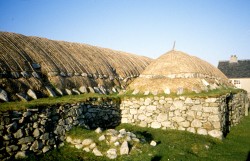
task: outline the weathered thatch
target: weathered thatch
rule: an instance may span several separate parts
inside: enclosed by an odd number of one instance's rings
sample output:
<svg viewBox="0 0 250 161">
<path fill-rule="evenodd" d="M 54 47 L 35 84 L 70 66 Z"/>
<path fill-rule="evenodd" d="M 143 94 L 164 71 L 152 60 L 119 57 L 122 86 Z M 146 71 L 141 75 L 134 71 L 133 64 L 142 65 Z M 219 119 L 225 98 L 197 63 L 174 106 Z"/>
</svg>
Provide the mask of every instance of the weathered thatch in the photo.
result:
<svg viewBox="0 0 250 161">
<path fill-rule="evenodd" d="M 172 50 L 161 56 L 150 64 L 142 73 L 141 75 L 130 84 L 128 90 L 136 90 L 141 92 L 150 91 L 161 93 L 165 91 L 167 94 L 168 88 L 172 92 L 178 92 L 178 89 L 181 90 L 195 91 L 198 92 L 202 90 L 206 90 L 211 89 L 218 88 L 223 85 L 230 85 L 226 76 L 219 70 L 207 62 L 198 58 L 179 51 Z"/>
<path fill-rule="evenodd" d="M 110 90 L 114 87 L 126 87 L 128 83 L 140 74 L 151 61 L 152 59 L 146 57 L 94 46 L 84 44 L 50 40 L 45 38 L 34 37 L 30 37 L 18 34 L 5 32 L 0 32 L 0 88 L 12 93 L 15 92 L 22 92 L 26 93 L 27 89 L 30 88 L 40 92 L 48 85 L 62 90 L 66 88 L 78 88 L 82 86 L 91 87 L 104 87 Z M 12 88 L 11 84 L 13 84 L 16 88 Z"/>
</svg>

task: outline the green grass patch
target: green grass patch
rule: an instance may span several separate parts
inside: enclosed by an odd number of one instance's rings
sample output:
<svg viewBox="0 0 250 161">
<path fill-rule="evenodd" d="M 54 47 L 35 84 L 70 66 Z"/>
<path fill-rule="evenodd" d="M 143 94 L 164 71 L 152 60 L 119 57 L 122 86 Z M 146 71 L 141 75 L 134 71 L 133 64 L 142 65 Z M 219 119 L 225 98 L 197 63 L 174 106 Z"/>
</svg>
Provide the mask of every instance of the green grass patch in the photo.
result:
<svg viewBox="0 0 250 161">
<path fill-rule="evenodd" d="M 135 133 L 139 137 L 144 137 L 148 143 L 140 145 L 140 150 L 134 152 L 127 156 L 121 156 L 113 160 L 122 161 L 155 161 L 182 160 L 203 161 L 201 160 L 210 161 L 218 160 L 223 161 L 243 161 L 250 160 L 250 116 L 243 118 L 240 124 L 236 126 L 232 127 L 231 131 L 226 138 L 221 141 L 208 136 L 198 135 L 191 133 L 183 131 L 173 130 L 164 130 L 158 129 L 144 128 L 127 124 L 122 124 L 117 127 L 118 130 L 124 128 L 128 131 Z M 109 159 L 105 157 L 96 157 L 91 153 L 87 153 L 82 150 L 79 150 L 70 146 L 71 145 L 67 144 L 65 146 L 59 149 L 54 150 L 43 155 L 38 157 L 33 156 L 25 160 L 40 160 L 44 161 L 55 160 L 68 160 L 72 161 L 85 160 L 97 160 L 104 161 Z M 73 137 L 89 138 L 93 138 L 95 140 L 98 138 L 96 132 L 78 128 L 74 128 L 69 134 Z M 148 144 L 151 140 L 157 141 L 158 145 L 155 147 L 153 147 Z"/>
<path fill-rule="evenodd" d="M 136 94 L 138 95 L 134 95 L 133 96 L 132 91 L 127 91 L 126 93 L 118 95 L 119 94 L 104 95 L 93 93 L 84 94 L 78 95 L 69 95 L 60 97 L 56 97 L 42 98 L 36 100 L 32 100 L 27 102 L 20 101 L 14 102 L 10 102 L 0 103 L 0 111 L 15 110 L 23 110 L 27 108 L 35 108 L 39 106 L 46 106 L 58 104 L 75 103 L 79 102 L 83 102 L 90 98 L 103 98 L 101 99 L 109 98 L 114 100 L 115 101 L 119 101 L 124 98 L 132 98 L 130 97 L 137 98 L 144 98 L 149 97 L 153 98 L 155 96 L 151 94 L 147 95 L 140 93 Z M 161 93 L 160 93 L 156 96 L 161 97 L 161 96 L 174 98 L 182 96 L 189 97 L 205 98 L 212 97 L 218 97 L 229 93 L 233 93 L 233 94 L 241 92 L 245 92 L 245 91 L 241 89 L 229 88 L 221 88 L 223 89 L 219 89 L 211 90 L 207 92 L 203 92 L 199 93 L 191 92 L 185 93 L 181 95 L 177 95 L 176 93 L 172 93 L 168 95 Z"/>
<path fill-rule="evenodd" d="M 207 91 L 203 91 L 199 93 L 191 92 L 184 92 L 183 94 L 179 95 L 178 95 L 175 93 L 170 93 L 169 95 L 164 93 L 160 93 L 156 95 L 156 96 L 160 97 L 162 96 L 167 97 L 174 98 L 182 96 L 193 98 L 195 97 L 200 98 L 218 97 L 224 95 L 231 93 L 234 94 L 241 92 L 246 92 L 242 89 L 230 88 L 219 88 L 221 89 L 216 89 Z M 134 92 L 130 90 L 131 91 L 126 91 L 125 93 L 118 95 L 122 98 L 131 98 L 131 97 L 135 98 L 139 98 L 154 97 L 155 95 L 154 96 L 151 92 L 149 95 L 144 95 L 144 93 L 139 93 L 135 95 L 131 94 Z"/>
<path fill-rule="evenodd" d="M 108 98 L 115 100 L 113 101 L 118 101 L 120 100 L 117 94 L 110 95 L 106 95 L 94 94 L 90 93 L 88 94 L 74 95 L 70 95 L 59 97 L 55 97 L 41 98 L 36 100 L 32 100 L 27 102 L 19 101 L 21 102 L 9 102 L 1 103 L 0 106 L 0 111 L 15 110 L 23 110 L 27 108 L 34 108 L 40 106 L 46 106 L 58 104 L 75 103 L 79 102 L 83 102 L 89 99 L 90 98 L 99 98 L 103 99 Z"/>
</svg>

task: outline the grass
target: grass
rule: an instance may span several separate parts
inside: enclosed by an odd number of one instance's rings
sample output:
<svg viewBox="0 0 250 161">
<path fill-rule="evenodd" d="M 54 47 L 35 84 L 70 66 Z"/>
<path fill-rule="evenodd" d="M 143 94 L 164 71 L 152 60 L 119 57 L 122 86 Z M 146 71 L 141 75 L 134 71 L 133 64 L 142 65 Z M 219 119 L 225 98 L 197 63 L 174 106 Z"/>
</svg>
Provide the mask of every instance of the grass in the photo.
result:
<svg viewBox="0 0 250 161">
<path fill-rule="evenodd" d="M 23 110 L 27 108 L 34 108 L 40 106 L 46 106 L 58 104 L 75 103 L 83 101 L 85 101 L 90 98 L 100 98 L 104 99 L 106 98 L 110 98 L 114 100 L 119 100 L 117 94 L 109 95 L 104 95 L 88 93 L 89 94 L 74 95 L 70 95 L 59 97 L 55 97 L 41 98 L 36 100 L 32 100 L 27 102 L 19 101 L 21 102 L 10 102 L 0 103 L 0 111 L 15 110 Z"/>
<path fill-rule="evenodd" d="M 111 99 L 119 101 L 124 98 L 128 98 L 132 97 L 136 98 L 155 97 L 152 94 L 146 95 L 139 93 L 136 95 L 132 95 L 132 91 L 128 91 L 125 93 L 120 95 L 116 94 L 108 95 L 104 95 L 93 93 L 84 94 L 78 95 L 69 95 L 60 97 L 56 97 L 42 98 L 36 100 L 32 100 L 27 102 L 20 101 L 18 102 L 10 102 L 0 103 L 0 111 L 15 110 L 23 110 L 27 108 L 34 108 L 40 106 L 46 106 L 58 104 L 74 103 L 78 102 L 85 101 L 90 98 L 111 98 Z M 207 92 L 198 93 L 192 92 L 185 93 L 181 95 L 178 95 L 174 93 L 172 93 L 169 95 L 163 94 L 161 93 L 156 96 L 162 96 L 169 97 L 173 98 L 181 96 L 192 97 L 204 98 L 211 97 L 216 97 L 227 94 L 228 93 L 236 93 L 244 91 L 245 90 L 240 89 L 228 88 L 222 88 L 224 89 L 219 89 L 211 90 Z"/>
<path fill-rule="evenodd" d="M 124 128 L 128 131 L 134 132 L 137 136 L 145 138 L 148 142 L 154 139 L 159 144 L 155 147 L 153 147 L 148 144 L 142 144 L 140 148 L 141 148 L 141 152 L 137 151 L 127 156 L 121 156 L 114 160 L 121 161 L 155 161 L 182 160 L 203 161 L 201 160 L 210 161 L 218 160 L 221 161 L 245 161 L 250 160 L 250 116 L 249 116 L 242 119 L 242 121 L 239 125 L 232 127 L 231 131 L 226 138 L 221 141 L 208 136 L 198 135 L 183 131 L 173 130 L 163 130 L 159 129 L 143 128 L 127 124 L 123 124 L 119 125 L 116 129 Z M 105 157 L 96 157 L 90 153 L 83 152 L 83 150 L 78 150 L 69 146 L 67 143 L 65 146 L 59 149 L 49 152 L 42 156 L 36 157 L 33 156 L 25 160 L 39 160 L 43 161 L 56 160 L 78 161 L 79 160 L 98 160 L 102 161 L 109 160 Z M 74 128 L 69 134 L 73 137 L 92 138 L 96 140 L 97 136 L 96 136 L 95 132 L 83 129 L 78 128 Z"/>
<path fill-rule="evenodd" d="M 171 93 L 168 95 L 164 93 L 160 93 L 156 95 L 158 96 L 162 96 L 174 98 L 176 97 L 183 96 L 192 98 L 195 97 L 201 98 L 214 97 L 219 97 L 219 96 L 231 93 L 234 94 L 241 92 L 245 92 L 245 91 L 241 89 L 231 88 L 223 88 L 219 89 L 216 89 L 207 91 L 202 91 L 201 93 L 189 92 L 184 92 L 183 94 L 179 95 L 178 95 L 175 93 Z M 121 98 L 128 98 L 132 97 L 137 98 L 154 97 L 154 95 L 150 93 L 149 95 L 144 95 L 143 93 L 139 93 L 135 95 L 131 94 L 134 92 L 130 90 L 125 93 L 120 95 Z"/>
</svg>

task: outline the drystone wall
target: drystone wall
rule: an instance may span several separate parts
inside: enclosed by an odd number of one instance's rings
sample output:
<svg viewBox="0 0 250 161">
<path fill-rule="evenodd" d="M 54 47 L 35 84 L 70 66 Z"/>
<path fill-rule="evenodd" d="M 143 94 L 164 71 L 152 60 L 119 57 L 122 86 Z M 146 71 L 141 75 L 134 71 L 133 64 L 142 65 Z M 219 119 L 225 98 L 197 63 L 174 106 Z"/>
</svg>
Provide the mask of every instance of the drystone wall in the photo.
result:
<svg viewBox="0 0 250 161">
<path fill-rule="evenodd" d="M 63 142 L 65 139 L 65 132 L 70 130 L 74 126 L 83 126 L 90 129 L 100 127 L 104 128 L 113 127 L 119 125 L 121 120 L 120 116 L 119 101 L 114 100 L 110 99 L 104 98 L 100 100 L 93 98 L 85 102 L 73 104 L 57 105 L 52 106 L 48 107 L 40 107 L 24 110 L 26 111 L 12 111 L 0 112 L 0 160 L 11 160 L 14 158 L 24 157 L 32 153 L 37 155 L 45 153 L 51 149 L 63 146 Z"/>
<path fill-rule="evenodd" d="M 196 98 L 182 97 L 182 96 L 175 98 L 163 97 L 165 96 L 160 97 L 156 96 L 152 97 L 138 98 L 128 98 L 123 100 L 120 106 L 121 110 L 121 123 L 128 123 L 145 127 L 168 129 L 173 129 L 184 130 L 198 134 L 209 135 L 220 139 L 228 133 L 232 125 L 237 125 L 240 121 L 241 117 L 248 114 L 249 101 L 245 93 L 239 93 L 237 94 L 230 94 L 226 95 L 216 98 Z"/>
<path fill-rule="evenodd" d="M 39 106 L 21 111 L 0 111 L 0 160 L 10 160 L 14 158 L 24 157 L 32 153 L 38 155 L 46 152 L 54 148 L 62 146 L 66 136 L 65 133 L 75 126 L 82 126 L 86 128 L 94 129 L 98 127 L 104 128 L 111 128 L 123 123 L 127 123 L 137 125 L 144 127 L 185 130 L 195 133 L 212 136 L 220 139 L 229 132 L 231 126 L 238 124 L 243 116 L 248 114 L 249 100 L 245 93 L 223 95 L 217 98 L 190 98 L 181 96 L 176 98 L 153 96 L 155 97 L 135 98 L 125 98 L 121 100 L 112 98 L 91 98 L 81 103 L 57 105 L 52 105 L 47 107 Z"/>
</svg>

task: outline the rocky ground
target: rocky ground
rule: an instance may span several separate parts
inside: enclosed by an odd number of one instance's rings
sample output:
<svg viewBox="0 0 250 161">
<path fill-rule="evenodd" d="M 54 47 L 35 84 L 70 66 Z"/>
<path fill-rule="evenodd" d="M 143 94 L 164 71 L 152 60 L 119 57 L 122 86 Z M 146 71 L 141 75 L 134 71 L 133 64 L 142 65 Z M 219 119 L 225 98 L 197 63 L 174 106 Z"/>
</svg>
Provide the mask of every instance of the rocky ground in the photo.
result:
<svg viewBox="0 0 250 161">
<path fill-rule="evenodd" d="M 123 155 L 127 155 L 133 152 L 136 152 L 141 153 L 140 149 L 140 145 L 145 144 L 147 144 L 147 141 L 143 138 L 142 138 L 131 132 L 127 131 L 124 129 L 119 130 L 111 129 L 104 131 L 103 132 L 101 128 L 97 128 L 95 131 L 98 139 L 95 142 L 95 139 L 91 138 L 80 139 L 78 138 L 74 138 L 69 135 L 68 137 L 67 135 L 66 141 L 74 147 L 78 149 L 82 149 L 83 151 L 92 153 L 96 156 L 104 157 L 105 156 L 109 158 L 110 159 L 114 159 L 118 157 L 116 156 Z M 151 146 L 156 146 L 157 144 L 153 139 L 150 143 Z"/>
</svg>

